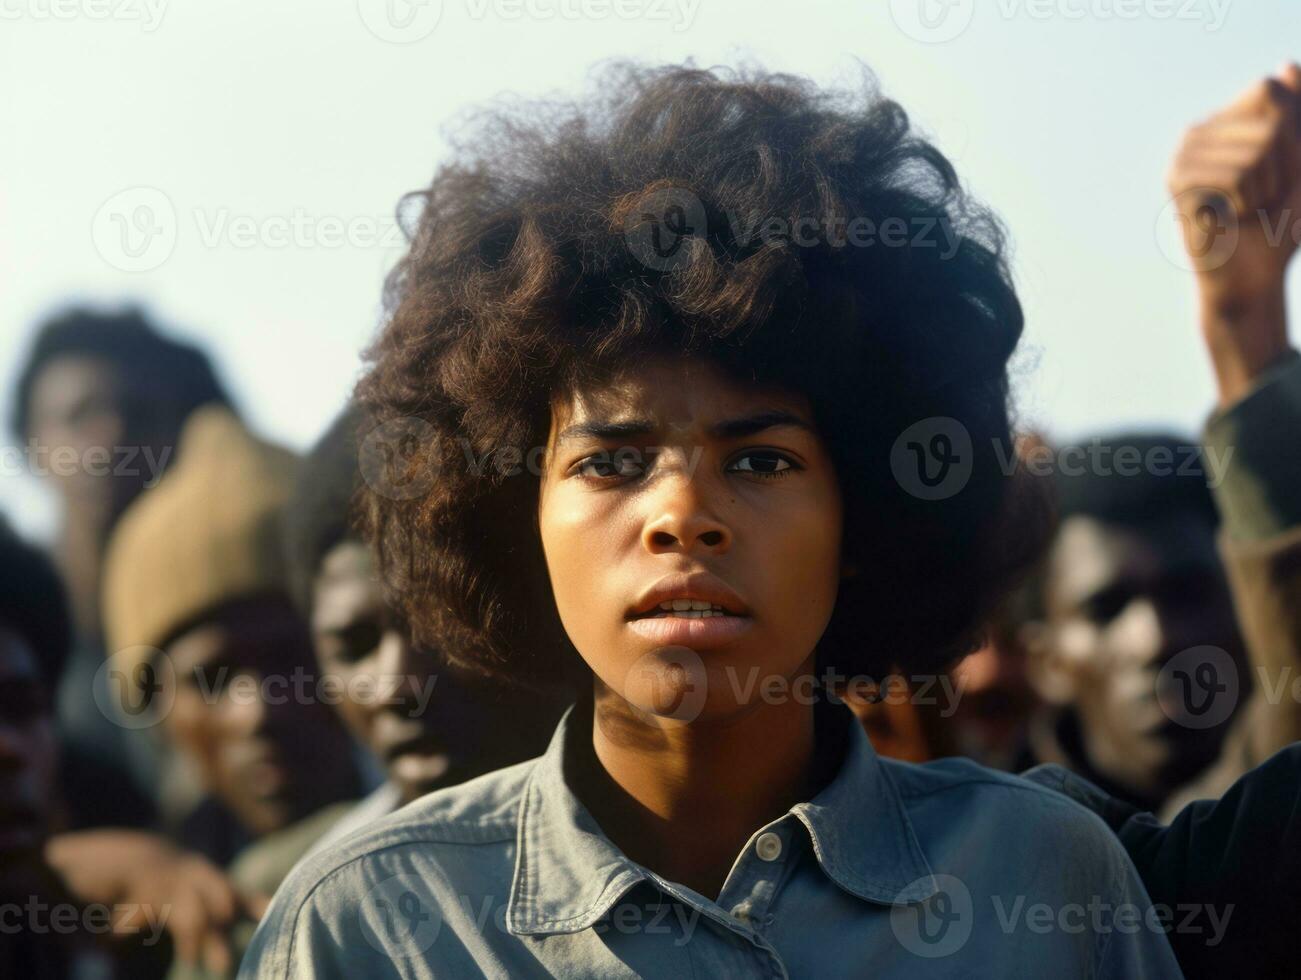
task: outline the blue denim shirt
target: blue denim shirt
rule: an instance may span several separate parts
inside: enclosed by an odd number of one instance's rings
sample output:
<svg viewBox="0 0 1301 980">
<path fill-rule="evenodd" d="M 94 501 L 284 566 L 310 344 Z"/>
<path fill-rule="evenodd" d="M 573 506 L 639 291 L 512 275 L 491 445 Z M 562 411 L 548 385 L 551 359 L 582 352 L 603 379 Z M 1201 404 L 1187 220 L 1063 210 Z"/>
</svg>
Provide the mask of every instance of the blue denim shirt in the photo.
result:
<svg viewBox="0 0 1301 980">
<path fill-rule="evenodd" d="M 300 864 L 280 888 L 242 964 L 240 977 L 818 977 L 1179 977 L 1178 967 L 1137 875 L 1116 838 L 1095 815 L 1049 789 L 957 759 L 917 765 L 879 758 L 856 723 L 838 775 L 819 794 L 753 833 L 714 900 L 628 859 L 605 835 L 565 781 L 566 744 L 590 736 L 590 718 L 569 710 L 542 757 L 427 795 Z"/>
</svg>

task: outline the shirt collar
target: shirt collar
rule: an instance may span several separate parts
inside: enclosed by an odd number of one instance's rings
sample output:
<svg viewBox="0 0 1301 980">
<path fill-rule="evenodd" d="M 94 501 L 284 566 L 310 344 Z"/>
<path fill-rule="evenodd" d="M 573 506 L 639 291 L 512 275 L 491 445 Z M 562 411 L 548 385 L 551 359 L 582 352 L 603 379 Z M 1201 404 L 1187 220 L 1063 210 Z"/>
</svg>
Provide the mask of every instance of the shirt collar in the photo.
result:
<svg viewBox="0 0 1301 980">
<path fill-rule="evenodd" d="M 524 786 L 517 819 L 517 855 L 506 916 L 510 933 L 519 935 L 576 932 L 594 925 L 634 884 L 648 877 L 643 869 L 624 855 L 606 836 L 588 810 L 570 790 L 565 777 L 566 745 L 575 738 L 590 737 L 590 715 L 578 710 L 579 704 L 566 709 L 545 752 L 532 770 Z"/>
<path fill-rule="evenodd" d="M 789 811 L 807 827 L 816 859 L 825 874 L 845 890 L 861 898 L 885 905 L 910 904 L 926 900 L 939 890 L 897 787 L 881 761 L 862 727 L 846 708 L 824 708 L 845 713 L 848 733 L 844 762 L 832 781 L 810 801 L 797 804 Z"/>
<path fill-rule="evenodd" d="M 576 932 L 597 923 L 628 890 L 641 881 L 657 881 L 656 876 L 624 855 L 605 835 L 588 810 L 571 791 L 565 777 L 565 753 L 573 738 L 590 738 L 590 717 L 572 706 L 564 714 L 547 749 L 532 770 L 523 790 L 517 821 L 517 854 L 507 911 L 508 929 L 516 936 Z M 938 889 L 895 784 L 859 724 L 851 723 L 845 759 L 833 780 L 811 800 L 796 805 L 789 812 L 807 828 L 816 860 L 824 873 L 842 889 L 862 899 L 888 905 L 922 902 Z"/>
</svg>

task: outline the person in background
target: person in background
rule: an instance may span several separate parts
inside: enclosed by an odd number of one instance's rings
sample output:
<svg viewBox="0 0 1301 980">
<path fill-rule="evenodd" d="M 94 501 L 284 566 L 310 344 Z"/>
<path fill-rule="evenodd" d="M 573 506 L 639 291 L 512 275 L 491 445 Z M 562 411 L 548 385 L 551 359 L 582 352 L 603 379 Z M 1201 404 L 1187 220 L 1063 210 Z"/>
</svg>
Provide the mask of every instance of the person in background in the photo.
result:
<svg viewBox="0 0 1301 980">
<path fill-rule="evenodd" d="M 1218 519 L 1202 464 L 1183 467 L 1198 447 L 1191 440 L 1170 436 L 1136 434 L 1097 439 L 1087 445 L 1061 447 L 1053 477 L 1060 523 L 1034 588 L 1037 613 L 1019 631 L 1029 652 L 1029 675 L 1045 705 L 1030 719 L 1030 748 L 1036 761 L 1059 763 L 1143 809 L 1158 809 L 1171 794 L 1199 776 L 1216 759 L 1232 722 L 1229 715 L 1204 726 L 1185 725 L 1161 699 L 1158 681 L 1183 668 L 1173 658 L 1194 647 L 1212 646 L 1247 680 L 1245 653 L 1215 540 Z M 1118 470 L 1086 464 L 1091 451 L 1096 459 L 1114 460 L 1119 454 L 1172 461 L 1169 467 Z"/>
<path fill-rule="evenodd" d="M 0 902 L 12 902 L 30 894 L 49 894 L 53 889 L 41 857 L 43 847 L 56 822 L 58 810 L 58 744 L 54 727 L 52 696 L 68 652 L 70 631 L 62 586 L 50 564 L 32 548 L 21 542 L 6 525 L 0 525 Z M 60 936 L 5 929 L 0 935 L 0 976 L 53 976 L 71 970 L 76 953 Z"/>
<path fill-rule="evenodd" d="M 433 651 L 412 644 L 400 616 L 387 604 L 368 549 L 353 521 L 353 498 L 361 482 L 357 439 L 364 420 L 360 410 L 352 406 L 339 415 L 300 466 L 286 513 L 286 549 L 294 596 L 311 626 L 319 671 L 339 678 L 344 695 L 337 710 L 353 735 L 384 766 L 386 781 L 323 835 L 312 848 L 314 852 L 427 793 L 542 754 L 564 707 L 561 701 L 533 691 L 489 682 L 444 663 Z"/>
<path fill-rule="evenodd" d="M 14 922 L 11 908 L 0 926 L 0 977 L 63 978 L 118 976 L 132 979 L 160 976 L 174 958 L 228 968 L 233 959 L 226 936 L 239 915 L 260 916 L 262 905 L 246 904 L 221 871 L 199 855 L 183 851 L 159 835 L 130 829 L 68 830 L 66 798 L 70 790 L 59 782 L 60 745 L 55 735 L 53 696 L 66 663 L 72 630 L 61 581 L 46 557 L 0 524 L 0 904 L 28 908 L 30 898 L 49 907 L 60 902 L 81 911 L 94 904 L 123 910 L 108 917 L 104 932 L 52 930 L 48 921 Z"/>
<path fill-rule="evenodd" d="M 938 674 L 905 677 L 896 672 L 870 691 L 846 689 L 846 702 L 859 719 L 880 755 L 918 763 L 958 755 L 1002 771 L 1020 771 L 1033 762 L 1028 743 L 1030 722 L 1041 703 L 1029 679 L 1028 660 L 1019 627 L 1028 588 L 1012 588 L 988 618 L 979 647 Z M 1047 444 L 1039 432 L 1017 434 L 1015 444 L 1018 467 L 1008 505 L 1009 519 L 1046 548 L 1050 541 L 1054 519 L 1051 490 L 1042 474 L 1026 466 L 1027 454 L 1043 451 Z M 1022 580 L 1030 578 L 1035 564 L 1028 560 Z"/>
<path fill-rule="evenodd" d="M 197 348 L 163 335 L 140 309 L 105 312 L 75 306 L 41 323 L 18 377 L 11 414 L 12 434 L 28 448 L 32 467 L 54 490 L 60 503 L 60 522 L 52 553 L 68 589 L 75 630 L 73 648 L 56 700 L 65 782 L 71 790 L 68 818 L 76 827 L 107 823 L 142 826 L 153 823 L 154 791 L 165 761 L 154 756 L 149 743 L 111 723 L 96 703 L 106 695 L 100 670 L 104 656 L 99 604 L 104 549 L 117 519 L 136 496 L 154 483 L 172 460 L 180 427 L 195 407 L 230 402 L 207 357 Z"/>
<path fill-rule="evenodd" d="M 1226 976 L 1287 977 L 1297 974 L 1296 924 L 1301 913 L 1301 744 L 1293 743 L 1241 776 L 1220 798 L 1189 801 L 1165 823 L 1155 815 L 1113 797 L 1080 776 L 1054 764 L 1043 764 L 1024 773 L 1022 777 L 1057 791 L 1096 812 L 1118 836 L 1138 872 L 1155 907 L 1165 909 L 1165 928 L 1186 979 L 1220 980 Z"/>
<path fill-rule="evenodd" d="M 1168 174 L 1168 186 L 1180 210 L 1198 295 L 1201 333 L 1214 373 L 1219 401 L 1205 428 L 1205 446 L 1228 460 L 1216 499 L 1224 518 L 1218 539 L 1257 681 L 1214 766 L 1166 805 L 1168 825 L 1056 766 L 1039 767 L 1025 776 L 1060 791 L 1097 812 L 1118 833 L 1154 901 L 1177 912 L 1169 935 L 1184 974 L 1194 980 L 1239 976 L 1294 977 L 1298 966 L 1296 924 L 1301 918 L 1301 701 L 1296 679 L 1301 668 L 1301 355 L 1289 340 L 1284 295 L 1285 273 L 1298 245 L 1296 220 L 1301 211 L 1301 68 L 1292 63 L 1252 86 L 1230 105 L 1187 131 Z M 1242 700 L 1242 686 L 1225 682 L 1210 702 Z"/>
<path fill-rule="evenodd" d="M 878 683 L 846 687 L 841 696 L 866 733 L 876 752 L 884 757 L 917 763 L 958 754 L 953 729 L 944 715 L 944 702 L 933 695 L 935 687 L 929 678 L 921 685 L 911 682 L 901 674 L 891 674 Z"/>
<path fill-rule="evenodd" d="M 1031 571 L 1020 587 L 1010 590 L 989 620 L 983 645 L 957 663 L 952 672 L 954 702 L 947 723 L 955 752 L 1002 771 L 1020 771 L 1033 763 L 1029 743 L 1031 722 L 1042 704 L 1030 677 L 1029 657 L 1020 626 L 1026 617 L 1024 605 L 1032 591 L 1026 584 L 1035 577 Z M 1026 462 L 1052 450 L 1043 433 L 1029 430 L 1016 436 L 1015 447 L 1023 476 L 1018 519 L 1043 528 L 1044 548 L 1051 544 L 1051 530 L 1056 519 L 1051 486 L 1046 474 Z"/>
<path fill-rule="evenodd" d="M 948 721 L 954 754 L 966 756 L 992 768 L 1014 772 L 1025 768 L 1031 759 L 1028 741 L 1030 721 L 1042 704 L 1029 678 L 1028 657 L 1017 632 L 1011 625 L 1011 613 L 1001 608 L 991 624 L 984 644 L 957 664 L 952 672 L 953 708 Z"/>
<path fill-rule="evenodd" d="M 1301 702 L 1295 680 L 1301 673 L 1301 357 L 1289 340 L 1284 294 L 1285 275 L 1301 236 L 1301 69 L 1293 62 L 1249 88 L 1234 103 L 1187 131 L 1168 174 L 1168 186 L 1179 208 L 1197 290 L 1201 333 L 1214 373 L 1219 401 L 1203 433 L 1205 446 L 1227 460 L 1224 478 L 1214 493 L 1224 522 L 1218 540 L 1251 659 L 1252 677 L 1225 691 L 1222 698 L 1248 699 L 1219 759 L 1197 783 L 1175 797 L 1173 807 L 1198 798 L 1219 796 L 1242 775 L 1290 743 L 1301 740 Z"/>
<path fill-rule="evenodd" d="M 295 860 L 364 790 L 352 743 L 316 685 L 310 636 L 289 595 L 282 549 L 282 517 L 297 466 L 293 454 L 255 438 L 226 408 L 210 405 L 194 412 L 181 432 L 177 464 L 123 516 L 109 546 L 105 572 L 104 617 L 111 650 L 110 676 L 126 713 L 157 728 L 193 766 L 206 798 L 175 832 L 179 841 L 229 868 L 232 878 L 246 893 L 268 895 Z"/>
<path fill-rule="evenodd" d="M 1214 374 L 1219 402 L 1202 436 L 1207 458 L 1222 461 L 1211 491 L 1223 521 L 1216 538 L 1248 657 L 1244 660 L 1216 626 L 1223 618 L 1218 591 L 1208 596 L 1190 582 L 1179 600 L 1204 623 L 1181 640 L 1190 648 L 1180 684 L 1158 692 L 1169 732 L 1188 742 L 1218 728 L 1225 733 L 1205 765 L 1181 785 L 1170 785 L 1158 809 L 1168 819 L 1193 800 L 1217 798 L 1245 773 L 1301 736 L 1301 701 L 1289 687 L 1301 671 L 1301 445 L 1301 360 L 1288 340 L 1284 292 L 1285 271 L 1297 247 L 1296 221 L 1301 211 L 1301 68 L 1291 64 L 1246 90 L 1234 103 L 1188 130 L 1172 164 L 1167 183 L 1178 208 L 1197 291 L 1201 332 Z M 1210 624 L 1196 604 L 1217 610 Z M 1148 810 L 1152 802 L 1117 793 Z M 1229 719 L 1212 727 L 1200 721 L 1214 717 Z M 1140 695 L 1148 701 L 1155 686 L 1145 686 Z"/>
</svg>

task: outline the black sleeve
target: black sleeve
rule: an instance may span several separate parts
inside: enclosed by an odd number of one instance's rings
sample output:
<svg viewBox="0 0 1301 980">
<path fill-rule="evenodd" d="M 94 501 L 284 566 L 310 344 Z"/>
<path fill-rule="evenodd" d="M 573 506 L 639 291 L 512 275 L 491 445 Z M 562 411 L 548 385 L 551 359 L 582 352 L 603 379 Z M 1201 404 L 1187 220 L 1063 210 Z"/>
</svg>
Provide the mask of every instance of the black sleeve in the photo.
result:
<svg viewBox="0 0 1301 980">
<path fill-rule="evenodd" d="M 1024 776 L 1064 794 L 1100 815 L 1118 833 L 1155 906 L 1167 911 L 1168 934 L 1182 969 L 1188 977 L 1301 977 L 1301 742 L 1283 749 L 1240 778 L 1220 799 L 1189 803 L 1166 827 L 1150 813 L 1143 813 L 1113 799 L 1087 781 L 1056 766 L 1039 766 Z"/>
</svg>

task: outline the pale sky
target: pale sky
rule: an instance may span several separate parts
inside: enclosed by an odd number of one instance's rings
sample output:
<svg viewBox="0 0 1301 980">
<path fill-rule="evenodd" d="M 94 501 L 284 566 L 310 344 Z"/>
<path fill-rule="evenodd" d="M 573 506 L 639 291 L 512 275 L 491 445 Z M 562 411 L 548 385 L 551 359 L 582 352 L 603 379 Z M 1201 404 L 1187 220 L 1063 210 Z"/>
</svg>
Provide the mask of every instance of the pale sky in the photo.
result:
<svg viewBox="0 0 1301 980">
<path fill-rule="evenodd" d="M 1301 4 L 1284 0 L 460 0 L 0 0 L 0 283 L 0 375 L 6 438 L 13 379 L 38 318 L 72 301 L 144 303 L 165 325 L 206 345 L 246 414 L 263 433 L 296 448 L 308 447 L 341 405 L 359 370 L 358 352 L 377 327 L 381 276 L 400 251 L 390 231 L 398 197 L 427 183 L 446 150 L 446 127 L 468 109 L 501 95 L 582 94 L 589 67 L 611 57 L 708 65 L 750 60 L 827 84 L 856 81 L 860 59 L 954 162 L 967 185 L 1002 215 L 1014 241 L 1016 278 L 1029 321 L 1016 381 L 1023 419 L 1063 438 L 1121 426 L 1158 425 L 1194 432 L 1211 404 L 1211 378 L 1196 337 L 1189 275 L 1172 259 L 1162 177 L 1181 130 L 1299 52 Z M 55 512 L 41 487 L 15 470 L 12 452 L 0 470 L 0 507 L 27 535 L 49 537 Z M 161 232 L 138 256 L 123 250 L 124 221 L 149 220 Z"/>
</svg>

